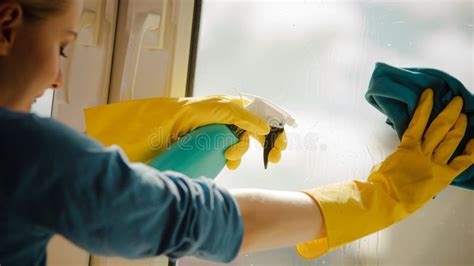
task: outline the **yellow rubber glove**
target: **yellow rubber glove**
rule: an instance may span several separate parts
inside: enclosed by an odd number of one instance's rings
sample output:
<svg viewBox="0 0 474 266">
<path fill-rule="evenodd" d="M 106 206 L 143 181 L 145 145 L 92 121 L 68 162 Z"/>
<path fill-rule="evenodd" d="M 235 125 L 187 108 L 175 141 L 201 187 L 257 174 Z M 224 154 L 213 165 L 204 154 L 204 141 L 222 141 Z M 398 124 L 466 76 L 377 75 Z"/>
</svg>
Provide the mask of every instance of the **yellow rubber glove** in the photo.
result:
<svg viewBox="0 0 474 266">
<path fill-rule="evenodd" d="M 241 159 L 248 150 L 250 146 L 250 140 L 249 136 L 251 136 L 255 139 L 260 143 L 262 148 L 264 147 L 266 135 L 259 134 L 255 134 L 251 132 L 247 131 L 240 138 L 239 142 L 231 147 L 226 151 L 225 156 L 227 160 L 227 168 L 231 170 L 237 169 L 241 162 Z M 287 148 L 287 139 L 286 134 L 284 131 L 280 134 L 279 134 L 275 142 L 274 146 L 270 152 L 268 158 L 269 162 L 274 163 L 278 163 L 281 159 L 281 152 Z M 237 98 L 233 98 L 232 102 L 245 106 L 249 105 L 251 101 L 244 97 L 239 97 Z"/>
<path fill-rule="evenodd" d="M 215 96 L 199 98 L 157 98 L 128 101 L 85 109 L 85 120 L 88 135 L 98 140 L 106 146 L 117 144 L 123 149 L 131 162 L 147 162 L 159 155 L 164 149 L 181 137 L 199 127 L 211 124 L 225 124 L 234 125 L 246 131 L 238 143 L 227 150 L 226 155 L 228 160 L 227 165 L 230 169 L 235 169 L 240 163 L 242 157 L 248 149 L 249 135 L 259 139 L 269 133 L 269 127 L 264 121 L 246 110 L 243 106 L 248 100 L 235 97 Z M 286 137 L 274 149 L 276 154 L 280 153 L 282 143 L 286 143 Z M 271 162 L 278 162 L 273 157 Z"/>
<path fill-rule="evenodd" d="M 331 250 L 385 228 L 401 220 L 420 208 L 445 188 L 461 173 L 474 164 L 474 139 L 469 141 L 463 154 L 449 161 L 456 148 L 465 134 L 467 123 L 467 116 L 461 113 L 462 105 L 462 99 L 458 97 L 454 98 L 444 110 L 438 115 L 425 132 L 433 104 L 433 90 L 426 90 L 422 95 L 409 127 L 404 134 L 400 145 L 394 153 L 389 156 L 379 166 L 374 168 L 367 181 L 357 180 L 350 182 L 330 185 L 305 192 L 318 204 L 323 216 L 325 227 L 325 237 L 297 245 L 296 249 L 301 256 L 308 259 L 313 259 Z"/>
<path fill-rule="evenodd" d="M 249 148 L 249 136 L 254 137 L 261 145 L 263 148 L 265 141 L 265 135 L 256 135 L 247 132 L 241 136 L 239 143 L 238 143 L 231 147 L 226 151 L 225 156 L 227 160 L 227 167 L 231 170 L 237 169 L 240 164 L 241 159 L 246 152 Z M 287 139 L 285 131 L 278 135 L 273 148 L 270 152 L 268 158 L 270 162 L 274 163 L 278 163 L 281 159 L 281 152 L 287 148 Z"/>
</svg>

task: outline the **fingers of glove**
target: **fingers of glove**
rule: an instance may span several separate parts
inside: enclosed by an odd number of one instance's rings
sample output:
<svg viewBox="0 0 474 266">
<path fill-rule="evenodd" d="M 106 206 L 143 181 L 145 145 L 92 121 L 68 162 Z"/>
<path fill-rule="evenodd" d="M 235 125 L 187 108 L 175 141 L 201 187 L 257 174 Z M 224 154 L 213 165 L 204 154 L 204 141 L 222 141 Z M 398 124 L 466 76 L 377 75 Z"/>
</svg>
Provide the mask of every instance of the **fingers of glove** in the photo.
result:
<svg viewBox="0 0 474 266">
<path fill-rule="evenodd" d="M 202 99 L 198 98 L 189 100 L 191 104 L 187 104 L 191 107 L 192 113 L 190 113 L 199 115 L 199 120 L 196 126 L 206 125 L 215 123 L 218 124 L 229 124 L 237 126 L 244 130 L 255 134 L 266 135 L 270 130 L 269 126 L 263 119 L 247 110 L 242 104 L 240 97 L 218 96 L 214 96 Z"/>
<path fill-rule="evenodd" d="M 240 166 L 241 160 L 228 160 L 226 163 L 227 168 L 230 170 L 235 170 Z"/>
<path fill-rule="evenodd" d="M 463 102 L 461 97 L 457 96 L 451 100 L 447 107 L 435 118 L 427 130 L 424 136 L 422 144 L 422 150 L 425 155 L 430 155 L 434 150 L 440 143 L 451 129 L 458 119 L 461 113 Z"/>
<path fill-rule="evenodd" d="M 270 132 L 270 128 L 264 120 L 241 107 L 240 107 L 233 112 L 233 117 L 228 120 L 226 124 L 233 124 L 253 135 L 266 135 Z"/>
<path fill-rule="evenodd" d="M 287 137 L 285 131 L 283 131 L 283 132 L 279 134 L 275 142 L 274 147 L 275 148 L 280 150 L 281 151 L 286 150 L 286 149 L 288 145 Z M 260 146 L 264 147 L 265 143 L 266 136 L 264 135 L 251 135 L 262 145 Z"/>
<path fill-rule="evenodd" d="M 228 160 L 232 161 L 236 160 L 240 160 L 248 150 L 250 145 L 249 140 L 249 135 L 246 133 L 244 133 L 236 144 L 227 149 L 225 153 L 225 158 Z"/>
<path fill-rule="evenodd" d="M 466 146 L 465 150 L 463 154 L 453 159 L 449 165 L 452 169 L 454 169 L 460 173 L 464 172 L 466 170 L 471 166 L 474 164 L 474 139 L 470 139 Z"/>
<path fill-rule="evenodd" d="M 464 136 L 467 126 L 467 117 L 465 114 L 461 114 L 452 128 L 447 134 L 435 150 L 433 154 L 433 161 L 438 162 L 436 163 L 446 164 L 449 160 Z"/>
<path fill-rule="evenodd" d="M 282 151 L 286 149 L 287 147 L 287 141 L 286 134 L 283 130 L 283 132 L 279 134 L 275 142 L 275 144 L 274 148 L 270 151 L 269 156 L 269 158 L 268 158 L 271 163 L 277 163 L 281 161 L 282 153 Z"/>
<path fill-rule="evenodd" d="M 283 131 L 277 138 L 275 142 L 275 144 L 272 150 L 270 151 L 268 159 L 270 163 L 278 163 L 281 159 L 281 151 L 286 149 L 287 147 L 287 142 L 286 135 Z M 267 136 L 259 135 L 254 135 L 251 137 L 254 137 L 261 145 L 261 147 L 264 147 L 265 141 L 265 137 Z"/>
<path fill-rule="evenodd" d="M 282 151 L 286 149 L 288 144 L 287 137 L 285 131 L 283 131 L 283 132 L 279 134 L 275 142 L 275 143 L 274 147 L 279 150 Z"/>
<path fill-rule="evenodd" d="M 372 173 L 379 170 L 382 164 L 383 163 L 379 163 L 375 165 L 374 165 L 371 170 L 370 172 Z"/>
<path fill-rule="evenodd" d="M 426 89 L 422 94 L 419 101 L 416 109 L 409 125 L 402 138 L 402 144 L 407 143 L 411 143 L 415 142 L 416 143 L 421 142 L 422 137 L 430 116 L 432 110 L 433 104 L 433 91 L 430 89 Z"/>
<path fill-rule="evenodd" d="M 269 162 L 274 163 L 278 163 L 281 159 L 281 151 L 278 149 L 275 148 L 270 151 L 269 156 L 268 158 Z"/>
<path fill-rule="evenodd" d="M 251 136 L 257 140 L 260 144 L 262 148 L 264 147 L 266 136 L 264 135 L 259 135 L 251 134 Z"/>
</svg>

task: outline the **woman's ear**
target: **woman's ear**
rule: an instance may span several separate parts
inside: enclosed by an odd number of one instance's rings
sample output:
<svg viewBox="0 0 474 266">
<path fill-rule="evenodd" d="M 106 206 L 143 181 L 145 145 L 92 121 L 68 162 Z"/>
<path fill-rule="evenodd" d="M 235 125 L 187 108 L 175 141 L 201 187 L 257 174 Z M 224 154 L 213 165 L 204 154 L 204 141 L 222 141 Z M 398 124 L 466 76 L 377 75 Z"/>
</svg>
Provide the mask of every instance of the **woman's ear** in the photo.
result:
<svg viewBox="0 0 474 266">
<path fill-rule="evenodd" d="M 0 56 L 8 55 L 9 52 L 13 46 L 18 29 L 21 26 L 23 18 L 23 12 L 22 8 L 20 4 L 16 2 L 9 2 L 0 4 Z"/>
</svg>

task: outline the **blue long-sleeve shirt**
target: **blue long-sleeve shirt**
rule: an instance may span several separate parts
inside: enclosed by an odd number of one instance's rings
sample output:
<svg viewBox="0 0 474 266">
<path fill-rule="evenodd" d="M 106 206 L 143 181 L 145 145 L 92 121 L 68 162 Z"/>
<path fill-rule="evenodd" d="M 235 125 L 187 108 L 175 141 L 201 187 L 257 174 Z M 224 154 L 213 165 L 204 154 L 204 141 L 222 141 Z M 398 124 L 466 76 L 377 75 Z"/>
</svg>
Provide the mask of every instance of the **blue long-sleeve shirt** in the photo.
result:
<svg viewBox="0 0 474 266">
<path fill-rule="evenodd" d="M 161 172 L 142 164 L 129 163 L 119 148 L 107 148 L 79 133 L 51 119 L 40 118 L 32 114 L 18 113 L 0 107 L 0 264 L 5 266 L 18 265 L 46 265 L 46 245 L 54 233 L 60 234 L 93 254 L 139 258 L 164 255 L 174 258 L 185 256 L 195 256 L 209 260 L 227 262 L 233 260 L 239 251 L 243 234 L 243 228 L 238 207 L 235 201 L 227 191 L 206 180 L 191 180 L 182 175 L 172 172 Z"/>
</svg>

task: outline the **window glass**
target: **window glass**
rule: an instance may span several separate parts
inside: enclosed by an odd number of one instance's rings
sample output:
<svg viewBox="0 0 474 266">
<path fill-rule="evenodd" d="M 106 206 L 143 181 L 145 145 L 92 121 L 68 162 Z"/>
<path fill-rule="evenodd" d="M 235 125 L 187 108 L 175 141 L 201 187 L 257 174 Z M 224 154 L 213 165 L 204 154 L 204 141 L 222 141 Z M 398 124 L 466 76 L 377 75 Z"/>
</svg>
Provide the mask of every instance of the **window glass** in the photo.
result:
<svg viewBox="0 0 474 266">
<path fill-rule="evenodd" d="M 400 67 L 428 67 L 443 70 L 456 77 L 472 90 L 474 83 L 473 55 L 474 10 L 472 1 L 324 1 L 320 0 L 258 1 L 219 1 L 203 0 L 194 89 L 194 96 L 221 94 L 237 95 L 237 91 L 254 94 L 267 98 L 289 111 L 297 120 L 299 128 L 287 128 L 289 147 L 283 154 L 282 161 L 263 170 L 262 149 L 254 142 L 237 171 L 224 170 L 217 179 L 218 183 L 229 188 L 251 187 L 282 190 L 300 190 L 341 181 L 367 178 L 371 168 L 394 150 L 399 143 L 395 133 L 385 122 L 385 117 L 368 104 L 364 97 L 376 61 Z M 474 193 L 458 188 L 450 187 L 424 208 L 401 223 L 381 232 L 355 242 L 314 261 L 307 261 L 300 258 L 292 248 L 241 256 L 230 265 L 381 265 L 467 265 L 474 261 L 472 250 L 474 243 Z M 196 260 L 187 259 L 180 261 L 181 265 L 193 265 Z"/>
<path fill-rule="evenodd" d="M 36 101 L 32 106 L 32 112 L 42 117 L 51 117 L 54 92 L 52 89 L 49 89 L 44 92 L 43 96 L 39 97 Z"/>
</svg>

